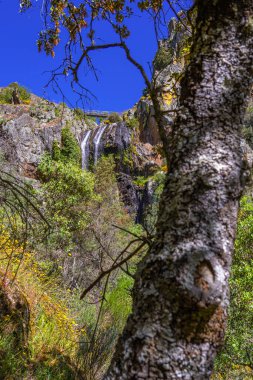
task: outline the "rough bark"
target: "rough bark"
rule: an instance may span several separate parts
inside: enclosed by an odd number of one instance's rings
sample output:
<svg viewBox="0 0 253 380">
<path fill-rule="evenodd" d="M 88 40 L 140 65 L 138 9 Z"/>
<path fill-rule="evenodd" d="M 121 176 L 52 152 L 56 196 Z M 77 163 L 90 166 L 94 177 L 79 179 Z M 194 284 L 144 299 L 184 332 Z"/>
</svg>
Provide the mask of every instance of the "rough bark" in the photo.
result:
<svg viewBox="0 0 253 380">
<path fill-rule="evenodd" d="M 143 379 L 148 380 L 171 379 L 209 379 L 216 354 L 223 341 L 228 301 L 228 281 L 236 227 L 238 201 L 244 186 L 246 172 L 240 146 L 240 128 L 248 95 L 252 84 L 253 42 L 253 0 L 199 0 L 196 32 L 192 49 L 191 61 L 181 83 L 180 111 L 174 124 L 170 144 L 170 154 L 169 171 L 160 207 L 157 236 L 154 246 L 139 267 L 134 289 L 133 312 L 117 345 L 114 357 L 105 379 Z"/>
</svg>

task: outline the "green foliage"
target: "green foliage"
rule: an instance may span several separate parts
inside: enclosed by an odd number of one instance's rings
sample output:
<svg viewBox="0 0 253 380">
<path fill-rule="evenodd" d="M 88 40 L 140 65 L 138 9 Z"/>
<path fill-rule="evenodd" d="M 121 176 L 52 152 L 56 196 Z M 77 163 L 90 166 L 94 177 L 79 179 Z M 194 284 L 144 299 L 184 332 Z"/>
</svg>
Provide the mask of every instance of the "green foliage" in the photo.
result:
<svg viewBox="0 0 253 380">
<path fill-rule="evenodd" d="M 161 46 L 157 52 L 154 61 L 154 65 L 155 69 L 159 71 L 162 70 L 170 64 L 171 64 L 173 56 L 173 49 L 169 48 L 164 47 L 166 46 Z"/>
<path fill-rule="evenodd" d="M 61 140 L 61 157 L 62 161 L 67 162 L 71 161 L 76 164 L 81 163 L 81 150 L 79 145 L 73 134 L 68 126 L 67 126 L 63 128 L 62 127 Z"/>
<path fill-rule="evenodd" d="M 81 378 L 81 371 L 75 370 L 75 367 L 67 355 L 62 352 L 54 351 L 56 352 L 51 352 L 45 355 L 42 360 L 38 360 L 34 366 L 33 371 L 33 378 L 37 380 L 43 380 L 47 379 L 58 380 L 76 380 L 78 377 Z"/>
<path fill-rule="evenodd" d="M 52 149 L 52 159 L 55 161 L 60 161 L 62 156 L 61 155 L 61 148 L 58 141 L 54 140 L 53 142 Z"/>
<path fill-rule="evenodd" d="M 137 234 L 141 234 L 141 227 L 134 225 L 121 202 L 114 170 L 115 166 L 113 156 L 101 157 L 92 173 L 82 170 L 78 161 L 73 154 L 71 133 L 68 129 L 63 136 L 61 143 L 54 141 L 52 154 L 45 154 L 38 168 L 41 182 L 38 194 L 43 202 L 43 213 L 52 228 L 47 240 L 35 242 L 38 260 L 34 266 L 33 253 L 23 257 L 21 271 L 19 271 L 18 281 L 29 303 L 31 311 L 31 329 L 28 345 L 29 356 L 27 361 L 20 356 L 22 364 L 28 363 L 27 374 L 23 370 L 18 360 L 11 365 L 14 353 L 12 346 L 7 353 L 6 370 L 13 377 L 27 379 L 31 376 L 35 379 L 54 379 L 54 380 L 83 378 L 93 380 L 97 380 L 109 363 L 117 337 L 122 328 L 131 309 L 131 297 L 130 290 L 133 280 L 120 272 L 120 278 L 116 272 L 109 284 L 100 320 L 94 337 L 94 331 L 97 325 L 98 305 L 82 305 L 79 300 L 80 287 L 90 283 L 97 275 L 101 267 L 106 268 L 111 265 L 122 250 L 132 238 L 129 234 L 113 225 L 128 229 Z M 90 296 L 90 301 L 100 298 L 103 284 L 99 284 L 98 288 Z M 33 223 L 33 230 L 40 229 L 40 224 Z M 129 267 L 133 273 L 136 259 Z M 84 343 L 93 340 L 92 345 Z M 78 346 L 76 342 L 83 342 Z"/>
<path fill-rule="evenodd" d="M 133 162 L 130 150 L 129 149 L 125 149 L 123 153 L 123 157 L 122 161 L 123 165 L 124 165 L 132 169 L 133 167 Z"/>
<path fill-rule="evenodd" d="M 0 119 L 0 127 L 4 126 L 6 124 L 6 120 L 4 119 Z"/>
<path fill-rule="evenodd" d="M 55 117 L 57 117 L 58 118 L 63 116 L 65 109 L 69 108 L 68 107 L 66 103 L 62 102 L 59 103 L 59 104 L 55 106 L 54 104 L 54 109 Z"/>
<path fill-rule="evenodd" d="M 62 110 L 58 107 L 55 107 L 55 111 L 54 109 L 55 113 L 55 117 L 59 118 L 62 114 Z"/>
<path fill-rule="evenodd" d="M 106 309 L 111 314 L 112 322 L 113 326 L 117 328 L 118 334 L 122 331 L 125 324 L 127 318 L 131 312 L 132 308 L 132 303 L 131 290 L 133 286 L 133 279 L 125 274 L 123 273 L 118 278 L 116 286 L 111 289 L 106 296 Z"/>
<path fill-rule="evenodd" d="M 11 104 L 12 102 L 12 97 L 13 89 L 12 89 L 9 87 L 2 89 L 0 93 L 0 104 Z"/>
<path fill-rule="evenodd" d="M 86 116 L 84 111 L 83 110 L 79 108 L 75 108 L 74 111 L 74 115 L 77 120 L 85 120 Z"/>
<path fill-rule="evenodd" d="M 149 180 L 149 177 L 141 176 L 139 176 L 135 178 L 133 182 L 136 185 L 140 187 L 144 188 L 146 184 Z"/>
<path fill-rule="evenodd" d="M 243 372 L 246 368 L 251 369 L 251 374 L 253 377 L 253 333 L 252 329 L 253 323 L 253 203 L 252 198 L 246 196 L 241 199 L 241 206 L 236 240 L 230 282 L 230 293 L 231 291 L 230 302 L 228 324 L 226 335 L 225 346 L 218 358 L 216 362 L 216 370 L 223 375 L 222 379 L 231 379 L 248 378 L 239 376 L 238 365 Z"/>
<path fill-rule="evenodd" d="M 73 134 L 68 126 L 62 128 L 61 135 L 61 145 L 57 140 L 53 141 L 52 150 L 52 156 L 48 153 L 45 154 L 39 166 L 39 171 L 44 179 L 51 173 L 47 172 L 50 171 L 51 157 L 53 161 L 60 161 L 67 164 L 71 163 L 75 165 L 80 166 L 81 160 L 81 150 L 79 145 Z"/>
<path fill-rule="evenodd" d="M 112 113 L 108 116 L 108 119 L 110 123 L 114 123 L 122 121 L 122 119 L 120 115 L 118 113 L 114 112 Z"/>
<path fill-rule="evenodd" d="M 97 119 L 95 116 L 87 116 L 86 114 L 85 118 L 87 123 L 90 124 L 92 124 L 88 122 L 91 122 L 96 123 Z"/>
<path fill-rule="evenodd" d="M 80 200 L 85 200 L 90 198 L 93 193 L 94 185 L 94 177 L 92 173 L 84 171 L 76 165 L 71 162 L 67 163 L 53 161 L 49 155 L 45 155 L 41 162 L 39 166 L 39 171 L 42 175 L 47 181 L 45 185 L 49 188 L 54 189 L 53 193 L 57 196 L 56 197 L 61 195 L 64 200 L 64 193 L 66 197 L 70 195 L 70 201 L 73 205 Z"/>
<path fill-rule="evenodd" d="M 135 130 L 139 128 L 139 122 L 137 118 L 133 117 L 132 118 L 128 118 L 126 122 L 127 125 L 130 129 Z"/>
<path fill-rule="evenodd" d="M 128 148 L 123 151 L 122 164 L 131 169 L 133 169 L 134 164 L 133 160 L 133 156 L 137 154 L 137 152 L 136 148 L 132 143 Z"/>
<path fill-rule="evenodd" d="M 96 373 L 109 365 L 113 353 L 113 349 L 119 334 L 121 333 L 127 318 L 131 311 L 132 305 L 131 291 L 133 284 L 133 279 L 121 272 L 118 277 L 115 283 L 111 284 L 105 295 L 105 301 L 101 309 L 100 320 L 97 320 L 97 306 L 88 303 L 81 307 L 79 301 L 77 300 L 77 307 L 79 311 L 79 323 L 84 326 L 85 333 L 81 340 L 79 351 L 79 358 L 82 368 L 88 379 L 93 380 L 97 378 Z M 95 328 L 97 333 L 94 335 Z"/>
<path fill-rule="evenodd" d="M 163 172 L 157 172 L 151 177 L 149 177 L 149 181 L 152 181 L 154 184 L 154 192 L 152 198 L 152 203 L 147 209 L 145 212 L 144 223 L 145 229 L 148 230 L 151 235 L 154 235 L 158 215 L 160 200 L 163 191 L 166 178 L 166 174 Z"/>
<path fill-rule="evenodd" d="M 96 183 L 96 187 L 97 191 L 105 196 L 108 196 L 112 190 L 113 187 L 116 191 L 116 188 L 117 184 L 114 170 L 115 168 L 115 164 L 114 159 L 112 155 L 108 155 L 110 156 L 102 156 L 99 160 L 97 165 L 96 166 L 95 171 Z M 107 183 L 107 187 L 104 187 L 105 183 Z"/>
<path fill-rule="evenodd" d="M 65 268 L 65 275 L 68 279 L 73 278 L 72 267 L 74 261 L 80 263 L 75 265 L 74 276 L 81 280 L 89 270 L 86 266 L 86 261 L 98 260 L 101 254 L 101 244 L 114 257 L 129 238 L 128 234 L 115 228 L 112 224 L 131 227 L 132 223 L 120 200 L 114 169 L 115 165 L 112 156 L 101 158 L 96 165 L 94 173 L 84 171 L 78 166 L 71 162 L 54 161 L 50 155 L 46 154 L 40 164 L 38 170 L 43 183 L 40 196 L 44 199 L 45 207 L 45 213 L 52 227 L 52 232 L 48 239 L 47 250 L 51 251 L 58 265 Z M 57 254 L 57 249 L 64 252 Z M 104 260 L 110 261 L 109 257 Z"/>
<path fill-rule="evenodd" d="M 42 187 L 43 198 L 47 200 L 46 213 L 54 228 L 54 231 L 50 238 L 51 244 L 56 244 L 56 246 L 64 247 L 70 249 L 74 238 L 73 234 L 78 232 L 87 225 L 89 219 L 89 215 L 87 211 L 87 205 L 91 200 L 96 198 L 94 191 L 94 175 L 81 169 L 71 161 L 67 162 L 57 161 L 52 160 L 50 155 L 46 154 L 43 158 L 38 168 L 41 177 L 45 182 Z"/>
<path fill-rule="evenodd" d="M 22 86 L 15 82 L 10 84 L 7 87 L 0 90 L 0 104 L 11 104 L 13 99 L 13 93 L 14 89 L 16 89 L 21 103 L 29 104 L 30 103 L 31 95 L 26 88 Z"/>
<path fill-rule="evenodd" d="M 24 374 L 26 363 L 26 358 L 23 351 L 23 347 L 17 347 L 17 343 L 15 337 L 14 339 L 13 334 L 5 334 L 1 333 L 0 336 L 0 379 L 8 379 L 10 375 L 15 375 L 18 379 Z"/>
<path fill-rule="evenodd" d="M 49 263 L 38 261 L 35 253 L 20 248 L 19 241 L 13 240 L 6 230 L 0 234 L 1 243 L 0 250 L 0 273 L 6 273 L 6 283 L 13 283 L 15 272 L 15 286 L 5 286 L 1 296 L 0 352 L 0 378 L 4 380 L 13 379 L 30 379 L 32 374 L 33 379 L 74 379 L 78 377 L 76 357 L 77 357 L 77 346 L 72 343 L 78 341 L 80 333 L 76 320 L 72 316 L 72 310 L 65 305 L 69 303 L 70 295 L 59 285 L 59 278 L 54 274 L 48 272 Z M 9 263 L 9 269 L 6 269 L 6 263 L 5 259 L 8 252 L 19 252 L 22 251 L 22 261 L 16 257 Z M 8 247 L 3 248 L 3 240 L 8 240 Z"/>
</svg>

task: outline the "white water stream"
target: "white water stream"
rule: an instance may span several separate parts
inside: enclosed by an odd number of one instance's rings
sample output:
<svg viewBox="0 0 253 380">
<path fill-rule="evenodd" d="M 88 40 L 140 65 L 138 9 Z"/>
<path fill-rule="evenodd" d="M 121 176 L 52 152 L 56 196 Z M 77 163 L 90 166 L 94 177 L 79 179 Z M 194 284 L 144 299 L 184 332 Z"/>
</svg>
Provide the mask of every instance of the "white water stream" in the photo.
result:
<svg viewBox="0 0 253 380">
<path fill-rule="evenodd" d="M 91 134 L 92 131 L 90 130 L 88 130 L 84 137 L 84 138 L 81 144 L 82 158 L 82 169 L 87 169 L 88 165 L 89 153 L 89 138 Z"/>
<path fill-rule="evenodd" d="M 105 130 L 107 126 L 106 123 L 105 125 L 101 125 L 103 126 L 99 128 L 95 136 L 93 141 L 94 145 L 94 164 L 96 164 L 98 160 L 99 156 L 99 147 L 101 139 Z"/>
</svg>

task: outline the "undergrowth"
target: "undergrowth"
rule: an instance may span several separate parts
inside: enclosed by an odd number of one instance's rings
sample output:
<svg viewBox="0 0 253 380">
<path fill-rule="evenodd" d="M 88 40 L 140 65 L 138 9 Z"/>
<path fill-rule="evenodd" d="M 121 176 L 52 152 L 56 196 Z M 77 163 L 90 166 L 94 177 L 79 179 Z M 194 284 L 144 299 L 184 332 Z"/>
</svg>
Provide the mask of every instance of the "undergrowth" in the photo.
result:
<svg viewBox="0 0 253 380">
<path fill-rule="evenodd" d="M 79 299 L 79 291 L 65 290 L 56 274 L 48 274 L 48 263 L 38 261 L 35 252 L 26 252 L 23 247 L 19 245 L 17 241 L 12 241 L 7 231 L 2 226 L 0 238 L 0 266 L 2 285 L 7 291 L 14 285 L 28 302 L 30 313 L 27 342 L 19 347 L 14 346 L 15 331 L 11 334 L 2 333 L 0 339 L 0 379 L 31 379 L 42 380 L 46 379 L 59 380 L 83 379 L 88 380 L 100 379 L 103 373 L 109 364 L 115 342 L 118 335 L 122 330 L 126 319 L 131 310 L 131 303 L 130 290 L 133 280 L 125 275 L 121 275 L 114 285 L 110 286 L 106 294 L 106 301 L 102 305 L 100 318 L 98 321 L 98 313 L 102 303 L 89 304 L 89 302 L 81 303 Z"/>
</svg>

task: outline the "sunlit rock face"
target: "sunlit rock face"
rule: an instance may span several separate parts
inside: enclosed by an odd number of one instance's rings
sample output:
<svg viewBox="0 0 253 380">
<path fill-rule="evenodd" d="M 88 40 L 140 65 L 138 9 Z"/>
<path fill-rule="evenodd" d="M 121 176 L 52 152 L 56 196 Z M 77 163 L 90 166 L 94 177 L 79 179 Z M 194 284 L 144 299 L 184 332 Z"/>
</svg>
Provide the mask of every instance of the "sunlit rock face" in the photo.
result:
<svg viewBox="0 0 253 380">
<path fill-rule="evenodd" d="M 127 126 L 125 122 L 117 122 L 119 123 L 114 123 L 110 125 L 106 131 L 106 132 L 103 137 L 104 150 L 105 154 L 108 154 L 117 153 L 121 152 L 129 147 L 131 143 L 131 130 Z"/>
<path fill-rule="evenodd" d="M 136 185 L 135 180 L 139 177 L 151 177 L 165 165 L 160 136 L 152 102 L 146 93 L 133 108 L 125 112 L 113 121 L 109 118 L 98 124 L 90 119 L 82 117 L 65 105 L 59 105 L 31 95 L 31 104 L 10 104 L 0 105 L 0 149 L 4 157 L 8 162 L 17 166 L 20 173 L 27 177 L 36 178 L 36 170 L 41 158 L 46 151 L 51 152 L 54 141 L 61 142 L 61 132 L 63 127 L 69 126 L 80 146 L 82 153 L 82 169 L 92 170 L 102 155 L 114 155 L 115 164 L 120 192 L 127 209 L 137 221 L 141 221 L 144 210 L 151 201 L 151 189 L 147 190 L 147 183 L 144 187 Z M 170 38 L 159 42 L 159 48 L 154 60 L 154 73 L 151 85 L 160 87 L 165 110 L 176 108 L 176 94 L 172 88 L 181 72 L 185 62 L 181 52 L 185 45 L 186 34 L 182 30 L 176 21 L 172 20 L 168 25 Z M 169 127 L 174 119 L 170 115 L 165 117 L 165 123 Z M 168 77 L 172 77 L 173 81 L 168 81 Z"/>
<path fill-rule="evenodd" d="M 32 101 L 30 105 L 12 105 L 4 104 L 0 105 L 0 150 L 5 159 L 10 163 L 17 166 L 20 173 L 26 176 L 30 176 L 31 172 L 28 168 L 35 170 L 39 163 L 43 154 L 47 151 L 51 152 L 53 143 L 55 140 L 60 142 L 61 138 L 61 131 L 64 126 L 69 125 L 77 140 L 80 141 L 80 137 L 85 129 L 89 127 L 86 123 L 75 118 L 73 110 L 66 107 L 62 108 L 58 105 L 41 99 L 32 95 Z"/>
<path fill-rule="evenodd" d="M 140 123 L 140 141 L 144 143 L 148 143 L 152 145 L 153 146 L 158 144 L 162 142 L 161 141 L 157 124 L 155 118 L 154 108 L 152 104 L 151 100 L 143 98 L 138 102 L 136 111 L 136 115 Z"/>
<path fill-rule="evenodd" d="M 141 141 L 140 135 L 141 133 L 139 123 L 135 130 L 131 129 L 126 121 L 110 123 L 103 122 L 95 128 L 84 132 L 82 138 L 81 146 L 82 152 L 82 168 L 92 170 L 93 166 L 97 163 L 101 155 L 113 155 L 115 160 L 117 177 L 118 184 L 122 200 L 125 205 L 127 210 L 133 217 L 138 224 L 143 220 L 143 213 L 147 206 L 151 203 L 151 199 L 147 194 L 146 186 L 139 186 L 135 184 L 135 178 L 139 176 L 148 177 L 157 171 L 162 163 L 162 159 L 154 149 L 155 147 L 154 141 L 148 142 L 151 139 L 146 138 L 146 142 Z"/>
</svg>

